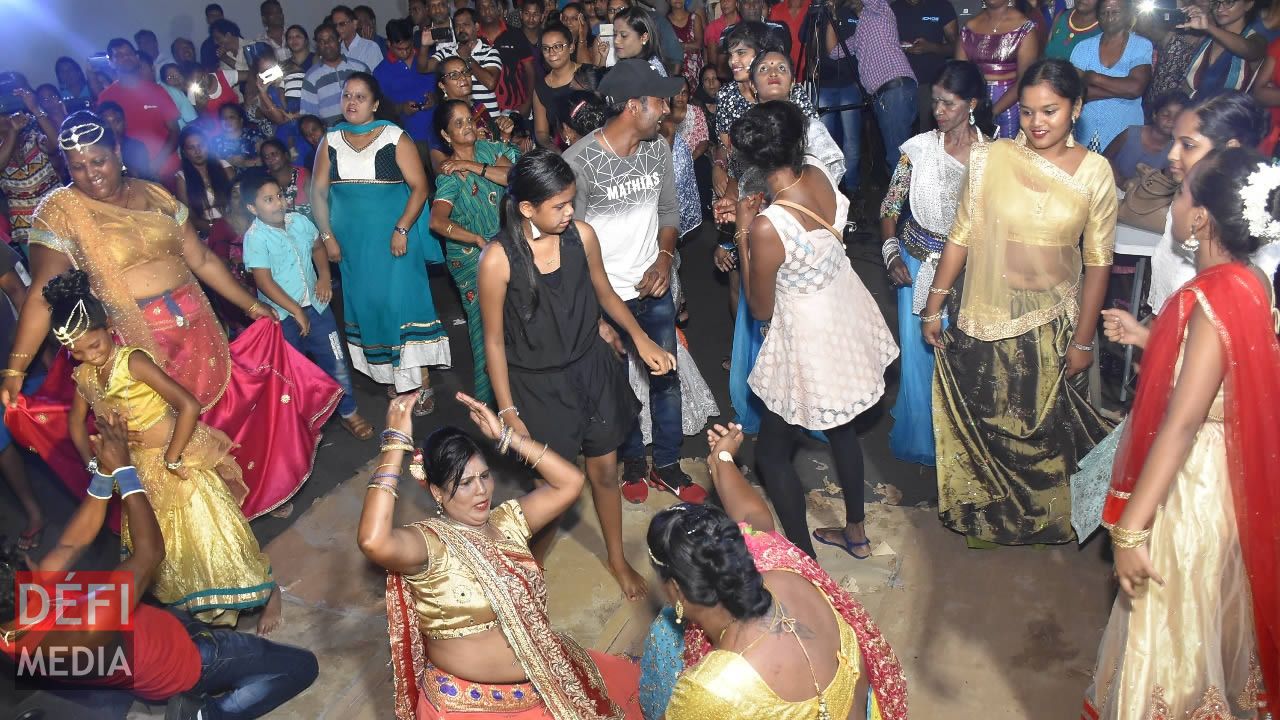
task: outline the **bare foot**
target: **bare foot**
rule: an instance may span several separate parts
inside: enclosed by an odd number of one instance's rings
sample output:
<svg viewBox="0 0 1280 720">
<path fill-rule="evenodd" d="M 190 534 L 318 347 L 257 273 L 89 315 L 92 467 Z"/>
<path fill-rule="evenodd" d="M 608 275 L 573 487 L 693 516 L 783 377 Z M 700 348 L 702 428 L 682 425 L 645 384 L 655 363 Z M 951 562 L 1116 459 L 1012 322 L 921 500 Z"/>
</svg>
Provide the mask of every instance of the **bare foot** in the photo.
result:
<svg viewBox="0 0 1280 720">
<path fill-rule="evenodd" d="M 278 584 L 274 589 L 260 616 L 256 630 L 258 636 L 266 636 L 278 628 L 283 623 L 282 612 L 281 592 Z"/>
<path fill-rule="evenodd" d="M 609 568 L 611 573 L 620 586 L 625 597 L 629 600 L 636 600 L 647 596 L 648 592 L 647 582 L 624 559 L 620 564 L 609 563 Z"/>
<path fill-rule="evenodd" d="M 865 533 L 865 527 L 860 524 L 855 526 L 821 528 L 814 531 L 813 536 L 821 542 L 843 548 L 849 554 L 858 559 L 865 559 L 871 557 L 871 549 Z"/>
</svg>

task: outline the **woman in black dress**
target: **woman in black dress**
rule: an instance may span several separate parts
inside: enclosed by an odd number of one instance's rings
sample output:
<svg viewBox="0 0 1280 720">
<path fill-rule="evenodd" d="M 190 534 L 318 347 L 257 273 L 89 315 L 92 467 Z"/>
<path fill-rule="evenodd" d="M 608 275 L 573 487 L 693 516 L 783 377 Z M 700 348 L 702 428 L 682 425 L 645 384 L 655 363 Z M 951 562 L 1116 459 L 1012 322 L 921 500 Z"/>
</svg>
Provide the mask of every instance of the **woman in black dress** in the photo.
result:
<svg viewBox="0 0 1280 720">
<path fill-rule="evenodd" d="M 640 356 L 655 375 L 672 371 L 676 362 L 641 330 L 624 303 L 614 292 L 605 273 L 596 234 L 589 224 L 573 220 L 575 181 L 571 167 L 554 151 L 538 149 L 520 158 L 509 173 L 504 210 L 507 227 L 485 249 L 480 261 L 479 291 L 489 376 L 501 419 L 518 433 L 544 439 L 551 450 L 568 459 L 584 454 L 595 508 L 604 533 L 609 568 L 630 600 L 647 594 L 645 582 L 624 559 L 621 527 L 621 495 L 618 483 L 616 453 L 635 421 L 640 405 L 630 388 L 618 338 L 601 319 L 601 308 L 629 335 Z M 614 349 L 602 338 L 607 333 Z"/>
<path fill-rule="evenodd" d="M 562 119 L 559 115 L 559 109 L 565 97 L 577 90 L 594 90 L 594 67 L 575 60 L 575 40 L 570 30 L 558 22 L 544 28 L 540 37 L 540 41 L 545 70 L 535 82 L 533 112 L 535 140 L 540 147 L 567 147 L 559 135 Z"/>
</svg>

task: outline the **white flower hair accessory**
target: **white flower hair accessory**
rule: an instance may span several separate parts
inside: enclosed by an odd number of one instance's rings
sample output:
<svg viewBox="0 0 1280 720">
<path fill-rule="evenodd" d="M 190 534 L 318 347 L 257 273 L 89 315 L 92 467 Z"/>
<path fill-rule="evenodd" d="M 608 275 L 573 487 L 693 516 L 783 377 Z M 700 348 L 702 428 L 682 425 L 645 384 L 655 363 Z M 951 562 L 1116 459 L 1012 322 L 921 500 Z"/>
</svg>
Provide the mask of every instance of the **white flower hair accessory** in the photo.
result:
<svg viewBox="0 0 1280 720">
<path fill-rule="evenodd" d="M 1245 186 L 1241 192 L 1244 214 L 1251 235 L 1258 238 L 1264 243 L 1280 240 L 1280 222 L 1273 217 L 1270 211 L 1270 197 L 1273 191 L 1280 187 L 1280 166 L 1268 162 L 1261 164 L 1248 178 Z"/>
</svg>

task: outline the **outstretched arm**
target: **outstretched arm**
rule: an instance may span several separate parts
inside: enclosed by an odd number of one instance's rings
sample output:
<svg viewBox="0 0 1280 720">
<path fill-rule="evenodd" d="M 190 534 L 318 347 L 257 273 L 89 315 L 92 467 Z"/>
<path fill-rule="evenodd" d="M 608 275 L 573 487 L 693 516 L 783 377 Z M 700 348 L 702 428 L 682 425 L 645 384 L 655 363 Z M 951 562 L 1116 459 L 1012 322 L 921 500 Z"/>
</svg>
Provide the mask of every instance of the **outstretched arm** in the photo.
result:
<svg viewBox="0 0 1280 720">
<path fill-rule="evenodd" d="M 738 467 L 734 458 L 743 438 L 742 425 L 731 424 L 727 427 L 718 424 L 707 430 L 707 440 L 711 450 L 707 461 L 714 488 L 730 518 L 739 523 L 745 522 L 754 529 L 763 532 L 772 532 L 775 528 L 774 518 L 767 503 L 758 491 L 748 483 Z"/>
</svg>

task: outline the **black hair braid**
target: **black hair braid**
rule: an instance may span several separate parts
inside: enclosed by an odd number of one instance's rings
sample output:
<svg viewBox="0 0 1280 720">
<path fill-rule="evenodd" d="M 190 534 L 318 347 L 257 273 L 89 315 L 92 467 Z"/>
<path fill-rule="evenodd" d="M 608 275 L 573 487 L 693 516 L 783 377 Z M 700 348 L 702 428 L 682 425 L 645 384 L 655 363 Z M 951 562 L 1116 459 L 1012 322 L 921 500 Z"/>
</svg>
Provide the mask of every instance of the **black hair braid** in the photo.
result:
<svg viewBox="0 0 1280 720">
<path fill-rule="evenodd" d="M 748 550 L 739 528 L 722 510 L 713 506 L 682 504 L 662 512 L 652 520 L 648 534 L 648 541 L 660 578 L 674 580 L 689 601 L 702 606 L 721 605 L 737 619 L 749 619 L 765 615 L 772 606 L 772 599 Z"/>
</svg>

